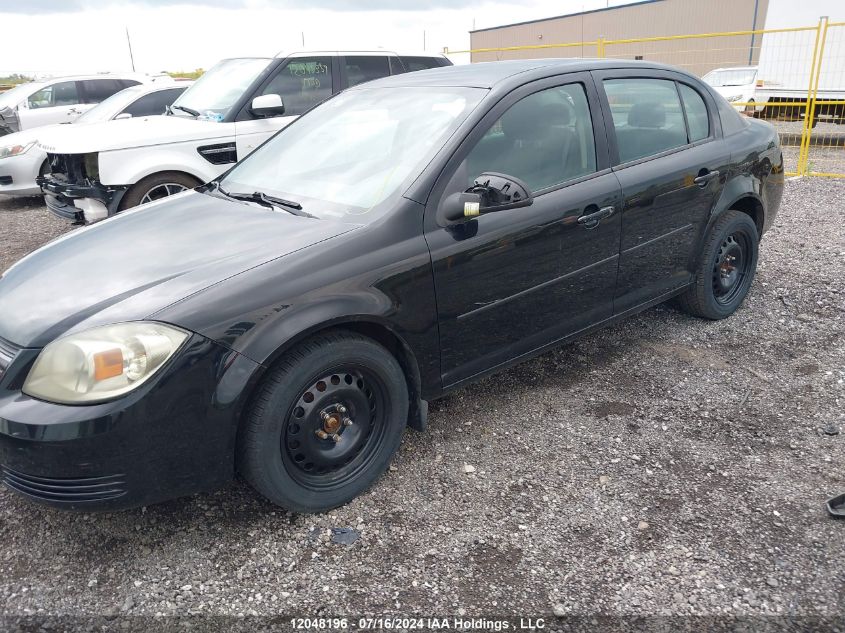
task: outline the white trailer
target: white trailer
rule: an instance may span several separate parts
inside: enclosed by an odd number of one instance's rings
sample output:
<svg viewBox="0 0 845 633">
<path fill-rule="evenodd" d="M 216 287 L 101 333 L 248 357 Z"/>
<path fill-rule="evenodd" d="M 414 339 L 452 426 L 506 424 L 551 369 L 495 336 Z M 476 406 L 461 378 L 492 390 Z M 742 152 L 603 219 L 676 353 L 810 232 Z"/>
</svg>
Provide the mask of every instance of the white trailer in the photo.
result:
<svg viewBox="0 0 845 633">
<path fill-rule="evenodd" d="M 759 117 L 791 120 L 804 119 L 807 107 L 800 105 L 791 107 L 787 104 L 806 101 L 809 94 L 816 36 L 816 31 L 786 33 L 767 33 L 763 35 L 759 58 L 754 98 Z M 817 103 L 814 116 L 815 122 L 822 121 L 845 123 L 845 105 L 829 102 L 845 100 L 845 27 L 830 27 L 827 31 L 818 84 Z M 845 4 L 840 0 L 804 0 L 799 6 L 791 0 L 770 0 L 765 26 L 765 30 L 810 26 L 817 23 L 820 16 L 828 16 L 830 22 L 845 22 Z"/>
</svg>

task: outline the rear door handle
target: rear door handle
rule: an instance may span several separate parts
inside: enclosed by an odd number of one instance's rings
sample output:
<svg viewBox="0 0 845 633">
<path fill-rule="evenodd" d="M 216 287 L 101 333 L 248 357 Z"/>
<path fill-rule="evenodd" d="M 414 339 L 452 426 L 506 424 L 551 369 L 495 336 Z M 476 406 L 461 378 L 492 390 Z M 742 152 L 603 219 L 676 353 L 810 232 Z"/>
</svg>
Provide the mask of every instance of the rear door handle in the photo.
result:
<svg viewBox="0 0 845 633">
<path fill-rule="evenodd" d="M 720 173 L 717 169 L 700 175 L 693 180 L 694 183 L 700 187 L 705 188 L 710 181 L 719 177 Z"/>
<path fill-rule="evenodd" d="M 602 220 L 612 216 L 615 211 L 615 206 L 608 206 L 591 213 L 586 213 L 578 218 L 577 223 L 588 229 L 596 228 Z M 594 204 L 592 208 L 595 208 Z"/>
</svg>

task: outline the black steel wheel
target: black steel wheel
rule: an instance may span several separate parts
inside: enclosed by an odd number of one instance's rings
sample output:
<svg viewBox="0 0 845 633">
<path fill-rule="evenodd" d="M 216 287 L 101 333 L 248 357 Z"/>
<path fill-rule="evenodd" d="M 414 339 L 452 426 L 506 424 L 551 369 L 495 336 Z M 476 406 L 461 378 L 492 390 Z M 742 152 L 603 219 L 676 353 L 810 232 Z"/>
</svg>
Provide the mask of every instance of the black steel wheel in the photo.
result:
<svg viewBox="0 0 845 633">
<path fill-rule="evenodd" d="M 352 333 L 336 332 L 309 340 L 290 352 L 272 369 L 255 396 L 249 417 L 239 436 L 239 469 L 256 490 L 273 502 L 295 511 L 314 512 L 327 510 L 346 503 L 369 487 L 385 470 L 399 445 L 408 416 L 408 392 L 403 371 L 395 358 L 375 341 Z"/>
<path fill-rule="evenodd" d="M 695 272 L 693 283 L 676 301 L 684 311 L 696 316 L 716 320 L 730 316 L 740 305 L 750 289 L 757 266 L 759 238 L 756 225 L 749 215 L 735 210 L 730 210 L 722 215 L 712 226 L 705 239 Z"/>
<path fill-rule="evenodd" d="M 749 271 L 750 260 L 748 256 L 751 250 L 748 234 L 743 231 L 738 231 L 727 236 L 722 242 L 715 258 L 712 277 L 714 298 L 720 305 L 731 305 L 743 288 L 743 282 Z"/>
</svg>

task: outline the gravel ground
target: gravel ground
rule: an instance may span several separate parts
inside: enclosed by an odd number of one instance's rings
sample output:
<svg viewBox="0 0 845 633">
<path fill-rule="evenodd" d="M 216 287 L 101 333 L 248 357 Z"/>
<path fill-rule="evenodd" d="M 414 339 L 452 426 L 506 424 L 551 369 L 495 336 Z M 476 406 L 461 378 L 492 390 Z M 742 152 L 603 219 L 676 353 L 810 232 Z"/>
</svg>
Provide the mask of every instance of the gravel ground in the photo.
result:
<svg viewBox="0 0 845 633">
<path fill-rule="evenodd" d="M 299 517 L 271 507 L 239 481 L 219 492 L 115 514 L 70 514 L 34 505 L 5 490 L 0 493 L 0 596 L 7 628 L 37 629 L 35 616 L 51 616 L 72 629 L 86 617 L 91 630 L 174 626 L 256 630 L 287 621 L 267 616 L 356 616 L 363 614 L 478 617 L 545 618 L 545 628 L 708 630 L 723 628 L 814 630 L 845 630 L 845 522 L 829 518 L 822 507 L 826 498 L 845 492 L 845 207 L 845 181 L 821 179 L 788 182 L 778 222 L 762 243 L 759 271 L 749 298 L 734 317 L 718 323 L 696 320 L 663 305 L 433 403 L 427 433 L 407 432 L 395 464 L 368 494 L 329 514 Z M 35 201 L 0 202 L 0 269 L 67 228 Z M 138 616 L 227 616 L 219 620 Z"/>
</svg>

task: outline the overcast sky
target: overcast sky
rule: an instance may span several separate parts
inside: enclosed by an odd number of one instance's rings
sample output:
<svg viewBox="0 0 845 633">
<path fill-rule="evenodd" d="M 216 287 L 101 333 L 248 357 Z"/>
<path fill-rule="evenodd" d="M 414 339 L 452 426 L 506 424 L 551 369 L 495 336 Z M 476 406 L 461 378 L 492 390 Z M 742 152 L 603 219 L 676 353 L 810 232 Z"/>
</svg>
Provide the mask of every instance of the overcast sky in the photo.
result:
<svg viewBox="0 0 845 633">
<path fill-rule="evenodd" d="M 138 71 L 206 69 L 223 57 L 274 54 L 281 50 L 302 49 L 302 32 L 306 49 L 370 49 L 377 48 L 422 50 L 424 30 L 427 51 L 469 48 L 468 30 L 504 24 L 627 3 L 632 0 L 526 0 L 522 2 L 504 2 L 500 0 L 430 0 L 418 3 L 401 0 L 96 0 L 0 0 L 0 74 L 15 72 L 51 74 L 131 69 L 124 28 L 128 25 Z"/>
</svg>

